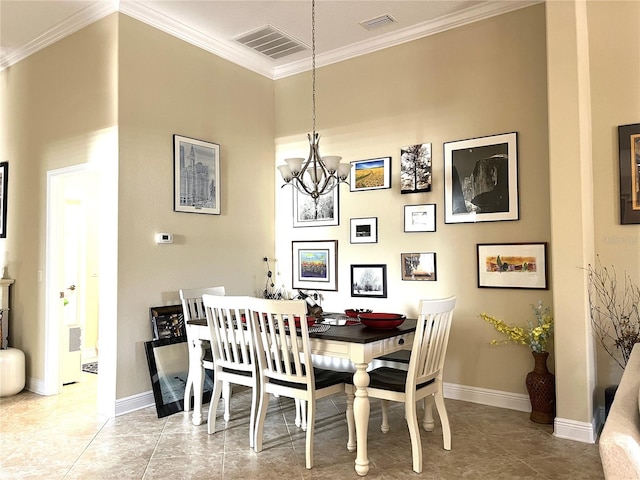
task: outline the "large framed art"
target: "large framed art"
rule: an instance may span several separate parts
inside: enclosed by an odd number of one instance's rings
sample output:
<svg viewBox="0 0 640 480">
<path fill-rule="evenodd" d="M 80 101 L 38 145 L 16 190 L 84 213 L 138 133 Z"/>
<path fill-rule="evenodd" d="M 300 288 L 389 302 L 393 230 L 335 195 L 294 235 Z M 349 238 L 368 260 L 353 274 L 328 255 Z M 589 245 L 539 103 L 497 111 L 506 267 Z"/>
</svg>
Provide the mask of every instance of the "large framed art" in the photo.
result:
<svg viewBox="0 0 640 480">
<path fill-rule="evenodd" d="M 293 189 L 293 227 L 335 226 L 339 225 L 339 187 L 336 187 L 330 192 L 320 196 L 317 202 L 310 196 Z"/>
<path fill-rule="evenodd" d="M 365 265 L 351 265 L 351 297 L 364 297 L 387 298 L 387 287 L 386 264 L 367 264 Z"/>
<path fill-rule="evenodd" d="M 469 223 L 489 221 L 519 220 L 518 185 L 517 132 L 503 134 L 444 143 L 445 175 L 445 223 Z"/>
<path fill-rule="evenodd" d="M 382 157 L 378 158 L 355 161 L 351 162 L 351 176 L 350 191 L 354 192 L 359 191 L 391 188 L 391 157 Z"/>
<path fill-rule="evenodd" d="M 547 289 L 547 255 L 545 242 L 537 243 L 477 244 L 477 251 L 478 287 L 509 288 L 540 289 Z"/>
<path fill-rule="evenodd" d="M 213 143 L 181 136 L 174 134 L 174 211 L 181 212 L 207 214 L 220 214 L 220 146 Z"/>
<path fill-rule="evenodd" d="M 620 220 L 621 224 L 640 224 L 640 124 L 618 126 L 619 158 L 620 190 Z"/>
<path fill-rule="evenodd" d="M 432 147 L 431 143 L 402 146 L 400 151 L 401 165 L 401 171 L 400 175 L 401 185 L 401 194 L 425 192 L 430 192 L 432 183 Z"/>
<path fill-rule="evenodd" d="M 327 241 L 292 241 L 292 287 L 295 289 L 337 291 L 337 256 L 338 244 L 337 240 L 331 240 Z"/>
</svg>

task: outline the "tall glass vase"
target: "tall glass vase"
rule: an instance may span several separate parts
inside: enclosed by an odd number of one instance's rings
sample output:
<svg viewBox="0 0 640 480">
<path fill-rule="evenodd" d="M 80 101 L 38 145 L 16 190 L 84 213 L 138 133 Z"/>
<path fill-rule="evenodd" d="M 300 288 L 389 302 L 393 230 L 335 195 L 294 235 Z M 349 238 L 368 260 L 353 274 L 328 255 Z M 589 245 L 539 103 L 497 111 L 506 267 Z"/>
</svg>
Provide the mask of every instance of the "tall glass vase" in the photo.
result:
<svg viewBox="0 0 640 480">
<path fill-rule="evenodd" d="M 530 420 L 536 423 L 547 424 L 552 424 L 555 417 L 555 377 L 547 370 L 547 364 L 548 352 L 532 352 L 534 359 L 534 370 L 528 373 L 526 377 L 526 384 L 530 399 L 532 408 Z"/>
</svg>

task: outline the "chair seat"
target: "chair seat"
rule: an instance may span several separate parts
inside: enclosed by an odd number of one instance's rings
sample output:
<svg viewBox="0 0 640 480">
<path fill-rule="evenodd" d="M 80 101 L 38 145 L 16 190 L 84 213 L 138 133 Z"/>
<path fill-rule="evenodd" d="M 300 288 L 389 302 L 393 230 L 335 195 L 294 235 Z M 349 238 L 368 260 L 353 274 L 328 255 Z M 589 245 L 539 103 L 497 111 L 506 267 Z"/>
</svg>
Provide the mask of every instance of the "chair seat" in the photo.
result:
<svg viewBox="0 0 640 480">
<path fill-rule="evenodd" d="M 400 392 L 404 392 L 405 390 L 408 371 L 386 367 L 382 367 L 371 371 L 369 373 L 370 380 L 369 387 Z M 435 378 L 418 385 L 416 385 L 416 391 L 434 382 Z"/>
<path fill-rule="evenodd" d="M 352 379 L 352 374 L 347 372 L 343 372 L 318 368 L 314 367 L 315 386 L 317 391 L 318 390 L 342 383 L 346 383 Z M 277 385 L 298 389 L 305 389 L 306 385 L 301 383 L 289 382 L 271 378 L 270 383 Z"/>
<path fill-rule="evenodd" d="M 411 355 L 411 350 L 401 350 L 400 351 L 394 352 L 390 354 L 382 356 L 383 357 L 378 357 L 378 360 L 398 362 L 399 363 L 404 363 L 409 364 Z"/>
<path fill-rule="evenodd" d="M 239 370 L 228 368 L 223 367 L 222 370 L 223 372 L 232 374 L 237 375 L 244 376 L 249 378 L 253 376 L 253 372 L 248 371 L 244 370 Z"/>
</svg>

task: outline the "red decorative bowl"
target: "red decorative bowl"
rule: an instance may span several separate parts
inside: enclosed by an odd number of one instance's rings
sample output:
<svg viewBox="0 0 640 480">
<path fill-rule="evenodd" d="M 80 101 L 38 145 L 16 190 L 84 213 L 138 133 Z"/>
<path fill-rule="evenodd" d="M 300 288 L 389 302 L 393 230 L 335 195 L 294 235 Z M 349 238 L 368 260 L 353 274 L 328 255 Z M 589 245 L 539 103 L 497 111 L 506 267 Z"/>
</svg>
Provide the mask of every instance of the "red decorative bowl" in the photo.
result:
<svg viewBox="0 0 640 480">
<path fill-rule="evenodd" d="M 353 318 L 357 318 L 359 314 L 366 313 L 371 313 L 372 311 L 373 310 L 359 309 L 346 309 L 344 314 L 348 317 Z"/>
<path fill-rule="evenodd" d="M 370 328 L 384 330 L 396 328 L 404 322 L 406 318 L 404 315 L 391 313 L 360 313 L 358 316 L 362 324 Z"/>
<path fill-rule="evenodd" d="M 307 322 L 307 324 L 309 327 L 314 325 L 316 321 L 315 317 L 313 316 L 308 315 L 306 318 Z M 296 329 L 301 327 L 300 318 L 299 316 L 294 316 L 294 321 Z"/>
</svg>

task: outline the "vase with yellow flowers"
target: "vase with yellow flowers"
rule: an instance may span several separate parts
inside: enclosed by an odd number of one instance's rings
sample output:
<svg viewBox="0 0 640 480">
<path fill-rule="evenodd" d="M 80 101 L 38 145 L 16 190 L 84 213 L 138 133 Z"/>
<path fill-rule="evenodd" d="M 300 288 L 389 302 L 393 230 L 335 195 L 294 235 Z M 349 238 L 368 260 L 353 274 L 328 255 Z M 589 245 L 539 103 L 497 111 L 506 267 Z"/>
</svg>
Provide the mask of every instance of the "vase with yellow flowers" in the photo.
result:
<svg viewBox="0 0 640 480">
<path fill-rule="evenodd" d="M 547 343 L 553 332 L 553 317 L 549 307 L 544 306 L 542 300 L 536 305 L 532 305 L 533 319 L 528 319 L 526 327 L 511 325 L 484 313 L 480 315 L 482 319 L 493 325 L 495 329 L 507 337 L 500 340 L 492 340 L 491 344 L 515 343 L 529 346 L 534 359 L 534 370 L 528 373 L 526 377 L 526 384 L 532 407 L 530 418 L 532 422 L 547 424 L 553 423 L 555 416 L 555 377 L 547 369 L 547 359 L 549 354 L 547 350 Z"/>
</svg>

